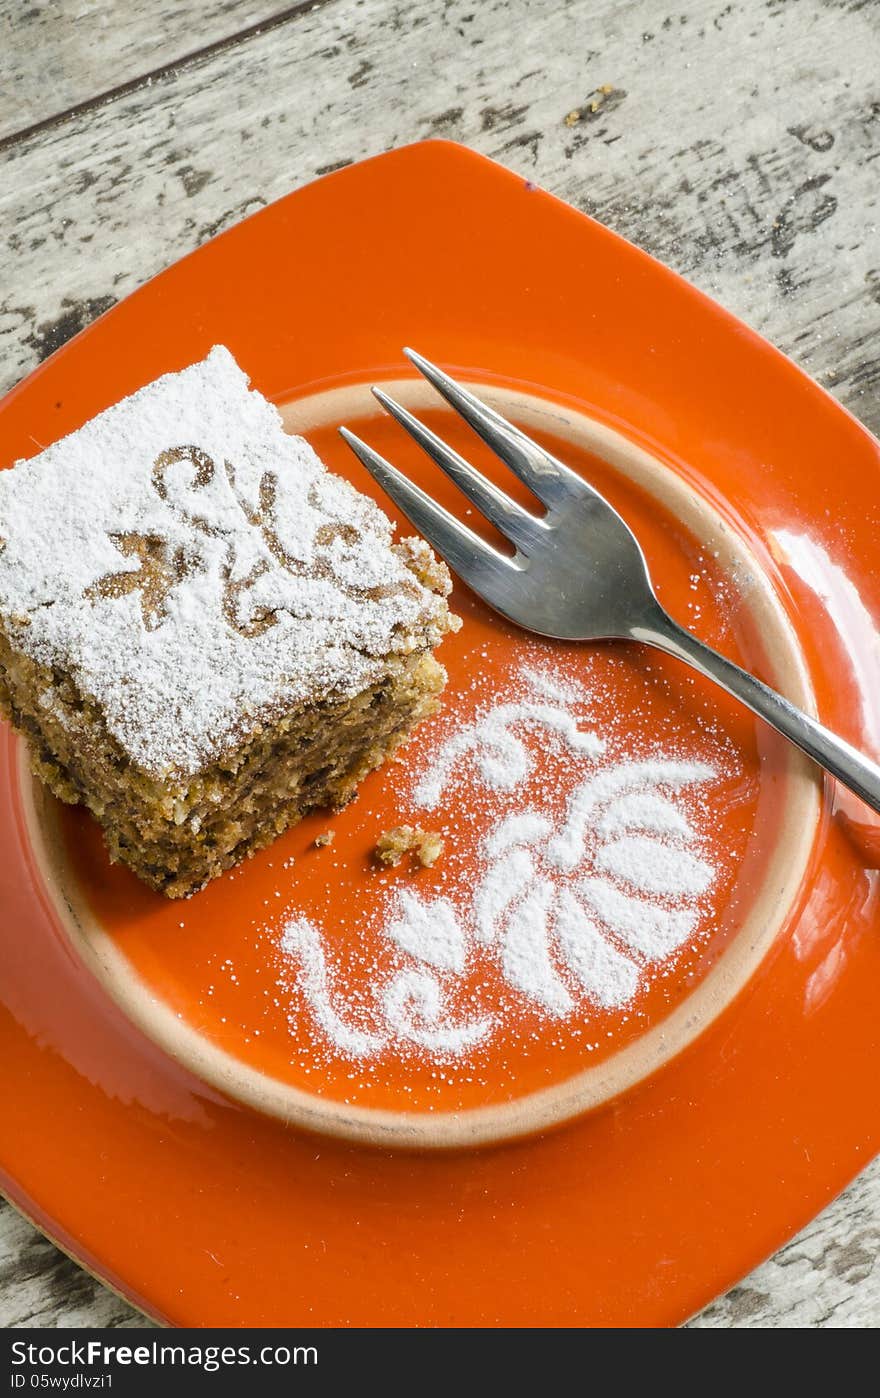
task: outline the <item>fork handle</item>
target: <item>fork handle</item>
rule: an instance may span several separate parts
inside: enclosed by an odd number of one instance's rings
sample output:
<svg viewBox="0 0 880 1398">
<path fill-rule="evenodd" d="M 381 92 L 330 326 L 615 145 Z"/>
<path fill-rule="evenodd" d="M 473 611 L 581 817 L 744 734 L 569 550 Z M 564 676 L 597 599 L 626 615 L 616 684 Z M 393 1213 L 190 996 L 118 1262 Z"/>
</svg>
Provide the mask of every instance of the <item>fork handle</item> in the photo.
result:
<svg viewBox="0 0 880 1398">
<path fill-rule="evenodd" d="M 652 645 L 688 663 L 700 673 L 714 681 L 776 729 L 859 797 L 876 812 L 880 813 L 880 767 L 768 686 L 699 640 L 660 609 L 647 625 L 634 627 L 630 632 L 631 638 Z"/>
</svg>

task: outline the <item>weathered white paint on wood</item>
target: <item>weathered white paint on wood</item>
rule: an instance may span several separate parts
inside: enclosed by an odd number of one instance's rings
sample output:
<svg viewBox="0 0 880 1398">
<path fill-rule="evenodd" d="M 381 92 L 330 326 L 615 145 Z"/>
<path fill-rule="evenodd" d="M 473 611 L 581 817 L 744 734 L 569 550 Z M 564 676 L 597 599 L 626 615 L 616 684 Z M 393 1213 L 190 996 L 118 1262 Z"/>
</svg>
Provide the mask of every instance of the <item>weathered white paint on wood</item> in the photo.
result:
<svg viewBox="0 0 880 1398">
<path fill-rule="evenodd" d="M 56 1328 L 63 1326 L 75 1327 L 136 1326 L 147 1323 L 142 1316 L 58 1250 L 7 1204 L 0 1204 L 0 1327 L 5 1329 L 34 1326 Z"/>
<path fill-rule="evenodd" d="M 149 0 L 144 5 L 131 0 L 108 4 L 108 0 L 53 0 L 49 3 L 8 0 L 0 9 L 0 140 L 97 97 L 109 90 L 199 51 L 266 20 L 285 8 L 282 0 L 187 0 L 188 4 L 167 0 Z"/>
<path fill-rule="evenodd" d="M 880 15 L 870 0 L 736 0 L 566 0 L 328 0 L 140 86 L 133 80 L 197 45 L 176 43 L 190 31 L 222 37 L 265 13 L 256 2 L 179 3 L 147 60 L 149 18 L 164 7 L 115 7 L 116 26 L 101 35 L 101 62 L 72 57 L 68 26 L 83 4 L 46 7 L 40 20 L 42 61 L 14 0 L 0 0 L 3 75 L 37 119 L 58 118 L 0 151 L 0 388 L 7 387 L 99 311 L 214 233 L 329 168 L 428 135 L 450 136 L 494 156 L 633 239 L 689 277 L 792 354 L 874 430 L 880 430 Z M 868 1325 L 880 1323 L 880 1163 L 790 1245 L 694 1323 L 701 1326 Z M 0 1209 L 0 1324 L 131 1324 L 131 1311 L 52 1249 L 7 1209 Z M 122 82 L 133 85 L 115 100 L 66 117 L 60 104 L 85 101 Z M 66 52 L 68 87 L 46 97 L 45 73 Z"/>
<path fill-rule="evenodd" d="M 687 0 L 665 19 L 659 4 L 581 0 L 550 7 L 542 0 L 451 0 L 439 7 L 434 0 L 338 0 L 181 74 L 169 77 L 6 150 L 0 187 L 0 245 L 10 256 L 0 304 L 0 345 L 4 382 L 10 383 L 71 328 L 213 233 L 328 167 L 430 134 L 450 135 L 511 164 L 647 247 L 750 321 L 836 389 L 848 405 L 877 428 L 878 363 L 870 348 L 880 329 L 880 250 L 877 245 L 880 34 L 875 11 L 826 0 L 803 0 L 797 5 Z M 615 91 L 571 127 L 564 119 L 608 83 Z"/>
</svg>

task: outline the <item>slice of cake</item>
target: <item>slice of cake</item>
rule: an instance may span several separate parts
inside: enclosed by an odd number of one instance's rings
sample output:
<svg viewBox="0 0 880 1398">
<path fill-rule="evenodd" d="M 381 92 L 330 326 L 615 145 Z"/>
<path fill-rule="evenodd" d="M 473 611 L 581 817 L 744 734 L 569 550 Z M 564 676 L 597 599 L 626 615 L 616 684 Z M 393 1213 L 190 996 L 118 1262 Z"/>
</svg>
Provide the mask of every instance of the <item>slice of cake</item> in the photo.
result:
<svg viewBox="0 0 880 1398">
<path fill-rule="evenodd" d="M 392 543 L 392 525 L 375 505 L 325 468 L 305 440 L 284 433 L 278 411 L 254 390 L 227 350 L 216 346 L 204 361 L 155 381 L 31 459 L 0 473 L 0 703 L 29 742 L 34 770 L 61 800 L 86 805 L 102 827 L 112 859 L 124 862 L 146 883 L 172 897 L 187 895 L 277 836 L 313 806 L 344 806 L 366 773 L 384 761 L 435 706 L 446 676 L 431 651 L 457 622 L 447 609 L 449 575 L 421 540 Z"/>
</svg>

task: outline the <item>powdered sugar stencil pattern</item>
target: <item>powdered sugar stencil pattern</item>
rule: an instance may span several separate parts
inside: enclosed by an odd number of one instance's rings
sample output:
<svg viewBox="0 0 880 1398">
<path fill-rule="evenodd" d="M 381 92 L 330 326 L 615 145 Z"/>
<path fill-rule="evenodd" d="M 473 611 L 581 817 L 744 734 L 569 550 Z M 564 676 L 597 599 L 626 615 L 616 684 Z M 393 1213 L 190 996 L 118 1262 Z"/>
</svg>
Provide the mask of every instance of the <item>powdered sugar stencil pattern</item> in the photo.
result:
<svg viewBox="0 0 880 1398">
<path fill-rule="evenodd" d="M 585 694 L 559 675 L 524 668 L 516 678 L 515 694 L 485 708 L 471 723 L 454 731 L 416 774 L 411 799 L 426 818 L 463 779 L 482 793 L 493 818 L 479 839 L 476 877 L 442 892 L 422 893 L 416 880 L 394 880 L 375 924 L 388 955 L 371 966 L 367 996 L 349 996 L 337 979 L 326 935 L 293 910 L 281 931 L 282 987 L 293 994 L 289 1022 L 295 1031 L 305 1011 L 333 1054 L 363 1063 L 391 1053 L 460 1061 L 531 1011 L 557 1023 L 603 1011 L 622 1011 L 633 1002 L 646 975 L 657 973 L 696 934 L 703 900 L 717 879 L 692 811 L 709 812 L 691 799 L 689 814 L 681 798 L 711 784 L 720 774 L 716 767 L 687 753 L 630 756 L 611 755 L 608 742 L 577 719 Z M 562 749 L 572 777 L 563 812 L 517 804 L 517 796 L 551 748 Z M 506 993 L 481 1002 L 479 989 L 461 993 L 475 971 L 491 965 L 500 976 Z"/>
</svg>

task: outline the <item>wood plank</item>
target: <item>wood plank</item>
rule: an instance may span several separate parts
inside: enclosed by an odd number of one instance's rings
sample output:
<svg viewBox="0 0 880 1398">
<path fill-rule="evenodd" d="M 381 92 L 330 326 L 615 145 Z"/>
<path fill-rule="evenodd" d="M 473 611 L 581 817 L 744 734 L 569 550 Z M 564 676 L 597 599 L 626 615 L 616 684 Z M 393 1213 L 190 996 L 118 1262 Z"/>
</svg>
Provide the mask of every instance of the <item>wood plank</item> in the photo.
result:
<svg viewBox="0 0 880 1398">
<path fill-rule="evenodd" d="M 490 0 L 475 9 L 469 0 L 408 0 L 405 7 L 382 5 L 388 25 L 362 24 L 363 0 L 340 0 L 213 58 L 5 151 L 0 189 L 0 253 L 8 269 L 0 312 L 3 382 L 8 384 L 95 313 L 213 233 L 326 168 L 426 135 L 450 135 L 506 162 L 656 253 L 789 351 L 876 429 L 880 424 L 877 391 L 880 367 L 872 351 L 880 326 L 880 271 L 875 234 L 880 198 L 878 171 L 880 32 L 863 11 L 812 0 L 785 7 L 686 0 L 673 20 L 647 28 L 643 4 L 574 0 L 558 8 Z"/>
<path fill-rule="evenodd" d="M 154 0 L 145 5 L 108 6 L 105 0 L 55 0 L 49 5 L 24 4 L 17 0 L 8 0 L 0 9 L 0 52 L 3 56 L 0 86 L 0 139 L 52 118 L 111 89 L 124 85 L 218 44 L 273 17 L 284 7 L 274 0 Z"/>
<path fill-rule="evenodd" d="M 142 1316 L 56 1248 L 6 1203 L 0 1202 L 0 1325 L 3 1329 L 35 1327 L 136 1327 L 147 1323 Z"/>
<path fill-rule="evenodd" d="M 880 154 L 880 32 L 870 6 L 845 0 L 804 0 L 796 7 L 755 0 L 682 0 L 667 14 L 651 0 L 569 0 L 554 7 L 523 0 L 338 0 L 244 41 L 13 145 L 0 155 L 0 387 L 8 386 L 94 315 L 202 240 L 325 169 L 423 136 L 448 135 L 498 158 L 648 248 L 788 350 L 875 431 L 880 430 L 880 253 L 877 242 Z M 702 1326 L 867 1325 L 880 1323 L 880 1165 L 875 1165 L 795 1241 L 694 1323 Z M 125 1323 L 131 1312 L 34 1236 L 8 1209 L 0 1208 L 0 1324 Z M 35 66 L 22 81 L 22 100 L 40 101 L 41 74 Z"/>
</svg>

